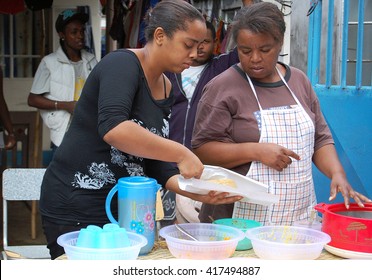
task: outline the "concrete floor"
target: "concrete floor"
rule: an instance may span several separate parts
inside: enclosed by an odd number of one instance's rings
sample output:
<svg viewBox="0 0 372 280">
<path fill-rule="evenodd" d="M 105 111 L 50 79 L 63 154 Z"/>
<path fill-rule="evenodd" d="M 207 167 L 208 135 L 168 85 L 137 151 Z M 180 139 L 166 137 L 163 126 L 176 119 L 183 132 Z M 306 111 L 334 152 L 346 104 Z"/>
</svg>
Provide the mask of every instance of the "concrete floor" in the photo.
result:
<svg viewBox="0 0 372 280">
<path fill-rule="evenodd" d="M 8 222 L 8 245 L 30 245 L 47 244 L 41 227 L 40 215 L 38 215 L 36 226 L 36 239 L 31 239 L 31 204 L 23 202 L 16 201 L 12 201 L 8 203 Z M 3 223 L 1 223 L 1 250 L 3 250 Z M 3 203 L 1 198 L 1 209 Z M 3 215 L 2 214 L 1 218 L 3 222 Z"/>
</svg>

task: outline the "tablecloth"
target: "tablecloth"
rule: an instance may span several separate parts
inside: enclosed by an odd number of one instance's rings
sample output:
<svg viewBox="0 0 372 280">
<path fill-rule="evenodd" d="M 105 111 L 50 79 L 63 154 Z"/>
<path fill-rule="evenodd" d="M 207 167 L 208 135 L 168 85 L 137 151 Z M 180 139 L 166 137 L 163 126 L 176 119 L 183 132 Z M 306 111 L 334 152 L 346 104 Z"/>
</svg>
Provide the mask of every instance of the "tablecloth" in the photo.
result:
<svg viewBox="0 0 372 280">
<path fill-rule="evenodd" d="M 146 255 L 140 256 L 137 258 L 140 260 L 153 260 L 166 259 L 170 259 L 174 258 L 169 251 L 167 246 L 166 241 L 162 240 L 160 241 L 155 242 L 154 247 L 150 253 Z M 232 258 L 237 257 L 235 258 L 240 258 L 244 257 L 249 258 L 258 258 L 255 254 L 253 249 L 249 249 L 251 250 L 239 251 L 235 251 L 235 252 L 232 256 Z M 332 254 L 325 250 L 324 249 L 318 259 L 319 260 L 339 260 L 344 258 L 342 258 Z"/>
</svg>

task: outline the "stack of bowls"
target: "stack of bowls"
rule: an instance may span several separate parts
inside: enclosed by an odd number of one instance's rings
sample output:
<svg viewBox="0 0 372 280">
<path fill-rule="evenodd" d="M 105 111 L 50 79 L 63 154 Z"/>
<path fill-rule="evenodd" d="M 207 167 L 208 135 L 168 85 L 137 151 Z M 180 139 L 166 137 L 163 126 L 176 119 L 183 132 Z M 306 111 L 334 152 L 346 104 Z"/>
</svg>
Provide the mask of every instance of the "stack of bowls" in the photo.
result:
<svg viewBox="0 0 372 280">
<path fill-rule="evenodd" d="M 103 229 L 99 227 L 91 225 L 79 231 L 69 232 L 58 237 L 57 243 L 64 248 L 68 260 L 130 260 L 137 259 L 141 248 L 147 244 L 147 239 L 142 235 L 130 232 L 126 232 L 124 228 L 120 228 L 113 224 L 106 224 Z"/>
<path fill-rule="evenodd" d="M 167 226 L 160 229 L 159 233 L 166 241 L 169 250 L 172 255 L 177 258 L 186 259 L 211 260 L 226 259 L 234 254 L 238 242 L 244 238 L 244 232 L 238 229 L 229 226 L 206 223 L 187 223 L 185 224 L 179 224 L 183 229 L 197 239 L 198 241 L 191 240 L 190 238 L 173 225 Z"/>
</svg>

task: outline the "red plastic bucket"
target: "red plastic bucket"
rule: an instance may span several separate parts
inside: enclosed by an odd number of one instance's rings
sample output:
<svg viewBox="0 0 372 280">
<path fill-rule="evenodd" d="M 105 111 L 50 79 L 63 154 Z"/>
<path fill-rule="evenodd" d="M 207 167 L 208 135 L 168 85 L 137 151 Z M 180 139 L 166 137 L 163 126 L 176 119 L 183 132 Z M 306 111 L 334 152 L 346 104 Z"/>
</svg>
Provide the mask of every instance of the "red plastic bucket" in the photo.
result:
<svg viewBox="0 0 372 280">
<path fill-rule="evenodd" d="M 348 210 L 343 203 L 335 204 L 330 204 L 320 203 L 315 206 L 316 210 L 323 214 L 322 227 L 322 231 L 330 235 L 331 237 L 331 241 L 328 245 L 345 250 L 367 253 L 372 253 L 372 203 L 365 204 L 364 208 L 359 207 L 356 203 L 351 204 Z"/>
</svg>

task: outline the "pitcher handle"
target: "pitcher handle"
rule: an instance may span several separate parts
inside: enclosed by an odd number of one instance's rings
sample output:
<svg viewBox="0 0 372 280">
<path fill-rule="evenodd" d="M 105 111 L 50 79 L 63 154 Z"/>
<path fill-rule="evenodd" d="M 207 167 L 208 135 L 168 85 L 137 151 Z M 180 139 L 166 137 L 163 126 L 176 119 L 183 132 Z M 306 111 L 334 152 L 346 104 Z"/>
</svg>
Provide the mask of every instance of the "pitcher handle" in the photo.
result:
<svg viewBox="0 0 372 280">
<path fill-rule="evenodd" d="M 111 223 L 118 224 L 119 224 L 117 220 L 113 217 L 111 210 L 111 202 L 114 195 L 117 192 L 118 188 L 116 184 L 110 191 L 107 196 L 106 198 L 105 205 L 106 214 Z"/>
</svg>

